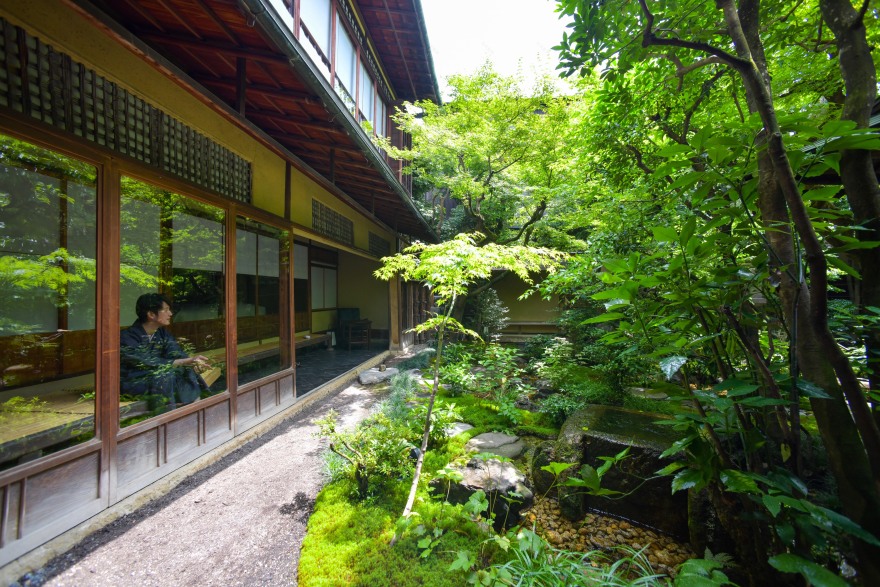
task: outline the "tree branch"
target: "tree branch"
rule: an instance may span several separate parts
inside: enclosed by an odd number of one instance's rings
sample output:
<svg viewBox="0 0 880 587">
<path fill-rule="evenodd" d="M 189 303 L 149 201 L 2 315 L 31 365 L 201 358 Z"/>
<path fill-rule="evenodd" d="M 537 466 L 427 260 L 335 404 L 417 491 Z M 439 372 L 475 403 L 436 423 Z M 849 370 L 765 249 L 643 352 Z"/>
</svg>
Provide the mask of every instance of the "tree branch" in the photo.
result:
<svg viewBox="0 0 880 587">
<path fill-rule="evenodd" d="M 639 4 L 645 17 L 646 22 L 643 34 L 643 48 L 654 45 L 665 46 L 672 46 L 694 50 L 710 54 L 739 71 L 744 71 L 753 66 L 751 61 L 738 57 L 708 43 L 659 37 L 653 33 L 654 16 L 647 5 L 646 0 L 639 0 Z"/>
</svg>

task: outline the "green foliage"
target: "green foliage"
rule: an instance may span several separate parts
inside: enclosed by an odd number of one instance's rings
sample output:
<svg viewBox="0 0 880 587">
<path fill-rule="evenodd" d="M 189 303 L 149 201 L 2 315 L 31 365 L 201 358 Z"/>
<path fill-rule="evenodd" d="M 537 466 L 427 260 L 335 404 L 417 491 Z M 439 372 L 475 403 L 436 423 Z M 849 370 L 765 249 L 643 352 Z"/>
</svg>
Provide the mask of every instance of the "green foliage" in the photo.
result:
<svg viewBox="0 0 880 587">
<path fill-rule="evenodd" d="M 314 422 L 319 426 L 319 434 L 329 439 L 329 450 L 341 459 L 341 466 L 347 476 L 356 483 L 356 494 L 359 499 L 365 499 L 384 481 L 407 475 L 411 470 L 410 451 L 414 446 L 410 440 L 410 430 L 404 425 L 391 420 L 383 413 L 374 414 L 362 422 L 352 431 L 337 430 L 337 413 L 332 410 L 323 418 Z"/>
<path fill-rule="evenodd" d="M 643 586 L 664 585 L 663 576 L 654 573 L 644 553 L 627 547 L 618 547 L 617 551 L 624 554 L 619 559 L 601 551 L 592 551 L 585 553 L 572 552 L 551 547 L 539 536 L 529 529 L 521 529 L 511 539 L 511 560 L 474 573 L 470 582 L 481 585 L 503 585 L 556 586 L 563 587 L 578 586 L 591 587 L 596 585 L 611 586 Z M 452 568 L 461 568 L 462 553 Z"/>
<path fill-rule="evenodd" d="M 540 409 L 558 425 L 562 424 L 568 416 L 590 404 L 615 405 L 624 405 L 625 393 L 619 388 L 615 389 L 603 382 L 603 378 L 593 369 L 578 364 L 572 359 L 573 346 L 564 339 L 556 338 L 546 351 L 544 359 L 538 366 L 539 375 L 548 379 L 557 392 L 542 400 Z"/>
<path fill-rule="evenodd" d="M 495 289 L 488 288 L 477 294 L 468 295 L 465 306 L 463 320 L 464 325 L 480 334 L 485 339 L 490 340 L 501 332 L 506 326 L 508 322 L 508 309 L 502 303 Z"/>
<path fill-rule="evenodd" d="M 396 365 L 400 371 L 404 371 L 412 369 L 417 369 L 423 371 L 427 370 L 431 366 L 434 356 L 434 349 L 426 348 L 411 357 L 406 358 Z"/>
<path fill-rule="evenodd" d="M 409 402 L 411 402 L 419 390 L 419 381 L 408 372 L 401 371 L 390 379 L 389 384 L 389 391 L 387 397 L 379 404 L 379 410 L 391 420 L 400 422 L 406 420 L 410 413 L 411 409 Z"/>
<path fill-rule="evenodd" d="M 352 502 L 347 498 L 354 491 L 350 481 L 331 483 L 319 493 L 300 555 L 298 571 L 298 584 L 304 587 L 330 587 L 382 585 L 445 587 L 459 587 L 467 582 L 466 573 L 447 570 L 458 550 L 468 549 L 482 538 L 476 528 L 458 521 L 455 532 L 445 532 L 439 545 L 429 557 L 421 558 L 417 538 L 403 538 L 394 547 L 388 546 L 395 529 L 395 522 L 406 497 L 404 484 L 386 488 L 381 499 Z M 426 500 L 416 506 L 418 517 L 432 535 L 434 527 L 446 528 L 441 505 Z"/>
<path fill-rule="evenodd" d="M 578 115 L 580 103 L 575 96 L 558 97 L 553 79 L 549 77 L 527 80 L 499 75 L 487 64 L 472 76 L 452 75 L 448 81 L 454 95 L 447 103 L 438 105 L 428 100 L 405 105 L 394 119 L 413 139 L 413 149 L 395 149 L 387 142 L 382 146 L 393 156 L 413 160 L 414 183 L 426 190 L 424 211 L 446 241 L 452 240 L 456 233 L 478 231 L 486 235 L 489 242 L 551 245 L 563 249 L 577 248 L 579 242 L 558 226 L 558 219 L 579 194 L 583 179 L 568 153 L 572 118 Z M 457 204 L 446 216 L 448 198 Z"/>
<path fill-rule="evenodd" d="M 481 243 L 485 237 L 478 233 L 456 235 L 454 239 L 433 245 L 417 242 L 395 256 L 383 258 L 383 266 L 374 272 L 377 278 L 387 280 L 398 274 L 408 280 L 421 281 L 430 287 L 440 306 L 448 305 L 456 297 L 466 295 L 469 286 L 476 281 L 490 278 L 493 270 L 506 269 L 514 273 L 526 283 L 533 284 L 532 274 L 542 271 L 552 272 L 562 257 L 561 253 L 552 250 L 515 245 L 505 246 L 492 243 Z"/>
</svg>

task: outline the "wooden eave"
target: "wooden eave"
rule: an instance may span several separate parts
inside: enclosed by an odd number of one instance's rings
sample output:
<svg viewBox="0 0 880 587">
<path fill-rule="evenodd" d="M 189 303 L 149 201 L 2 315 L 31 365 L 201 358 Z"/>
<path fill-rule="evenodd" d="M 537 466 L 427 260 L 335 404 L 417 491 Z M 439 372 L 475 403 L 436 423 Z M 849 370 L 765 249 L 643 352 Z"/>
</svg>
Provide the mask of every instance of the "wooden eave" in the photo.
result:
<svg viewBox="0 0 880 587">
<path fill-rule="evenodd" d="M 280 30 L 265 0 L 66 0 L 82 12 L 127 32 L 186 75 L 213 101 L 237 112 L 249 128 L 255 128 L 291 154 L 290 160 L 308 174 L 317 174 L 392 230 L 430 242 L 436 239 L 382 154 L 372 144 L 330 88 L 301 57 L 302 49 L 292 35 Z M 393 92 L 404 99 L 436 98 L 436 83 L 417 0 L 384 0 L 358 3 L 370 35 L 375 21 L 378 37 L 371 39 Z M 384 17 L 377 7 L 388 4 Z M 254 7 L 266 9 L 256 17 Z"/>
</svg>

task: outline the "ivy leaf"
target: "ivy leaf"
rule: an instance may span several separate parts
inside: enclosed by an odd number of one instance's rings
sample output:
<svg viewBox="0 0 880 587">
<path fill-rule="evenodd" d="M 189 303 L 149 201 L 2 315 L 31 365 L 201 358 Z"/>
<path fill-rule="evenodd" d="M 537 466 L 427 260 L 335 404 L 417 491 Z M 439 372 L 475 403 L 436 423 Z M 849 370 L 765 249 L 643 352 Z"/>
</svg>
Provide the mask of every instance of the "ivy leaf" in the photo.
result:
<svg viewBox="0 0 880 587">
<path fill-rule="evenodd" d="M 702 473 L 700 470 L 688 468 L 683 470 L 676 475 L 671 484 L 673 494 L 674 493 L 681 490 L 693 488 L 698 489 L 702 488 L 705 484 Z"/>
<path fill-rule="evenodd" d="M 810 398 L 829 399 L 833 398 L 824 389 L 809 381 L 802 379 L 797 379 L 796 384 L 797 389 L 805 396 Z"/>
<path fill-rule="evenodd" d="M 836 574 L 825 568 L 813 562 L 792 554 L 784 553 L 770 558 L 768 562 L 775 568 L 780 571 L 787 573 L 800 573 L 813 587 L 847 587 L 848 583 Z"/>
<path fill-rule="evenodd" d="M 541 467 L 541 470 L 551 473 L 554 477 L 558 477 L 561 473 L 574 466 L 574 463 L 568 463 L 552 462 L 549 464 Z"/>
<path fill-rule="evenodd" d="M 449 571 L 454 571 L 458 570 L 467 571 L 471 569 L 475 562 L 475 560 L 468 551 L 458 551 L 456 558 L 448 568 Z"/>
<path fill-rule="evenodd" d="M 678 370 L 687 362 L 687 358 L 682 356 L 672 355 L 674 356 L 666 357 L 659 362 L 659 366 L 668 380 L 671 380 Z"/>
</svg>

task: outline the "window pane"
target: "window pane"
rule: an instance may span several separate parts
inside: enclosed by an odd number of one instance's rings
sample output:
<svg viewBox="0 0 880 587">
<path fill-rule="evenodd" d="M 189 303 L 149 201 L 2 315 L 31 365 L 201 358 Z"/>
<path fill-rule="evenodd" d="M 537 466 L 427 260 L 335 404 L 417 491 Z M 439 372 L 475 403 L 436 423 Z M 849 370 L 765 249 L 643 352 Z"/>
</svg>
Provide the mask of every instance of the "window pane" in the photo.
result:
<svg viewBox="0 0 880 587">
<path fill-rule="evenodd" d="M 377 114 L 375 126 L 376 128 L 376 133 L 380 136 L 388 136 L 387 131 L 387 108 L 384 102 L 380 98 L 377 103 Z"/>
<path fill-rule="evenodd" d="M 374 85 L 372 80 L 369 75 L 368 71 L 361 63 L 360 72 L 360 93 L 359 108 L 363 119 L 372 123 L 374 118 Z"/>
<path fill-rule="evenodd" d="M 337 43 L 335 61 L 335 68 L 337 79 L 342 88 L 336 87 L 337 91 L 346 103 L 349 108 L 353 110 L 356 85 L 357 59 L 357 55 L 354 44 L 345 29 L 340 19 L 337 14 Z"/>
<path fill-rule="evenodd" d="M 0 135 L 0 310 L 0 471 L 94 437 L 96 253 L 96 169 L 92 166 L 11 137 Z"/>
<path fill-rule="evenodd" d="M 270 0 L 270 4 L 274 7 L 283 22 L 289 30 L 293 31 L 293 15 L 289 4 L 291 0 Z"/>
<path fill-rule="evenodd" d="M 224 212 L 219 209 L 125 176 L 122 180 L 120 322 L 124 327 L 120 341 L 120 415 L 123 427 L 225 390 L 225 335 Z M 171 312 L 163 311 L 167 303 Z"/>
<path fill-rule="evenodd" d="M 331 17 L 330 0 L 305 0 L 300 2 L 300 15 L 301 21 L 317 44 L 322 53 L 328 57 L 330 53 L 331 25 Z"/>
<path fill-rule="evenodd" d="M 286 314 L 286 294 L 282 285 L 288 281 L 287 233 L 258 222 L 239 217 L 236 224 L 237 302 L 238 315 L 237 324 L 239 384 L 243 384 L 275 373 L 290 366 L 289 349 L 282 344 L 283 323 L 281 314 Z"/>
</svg>

